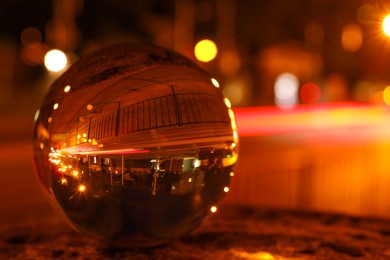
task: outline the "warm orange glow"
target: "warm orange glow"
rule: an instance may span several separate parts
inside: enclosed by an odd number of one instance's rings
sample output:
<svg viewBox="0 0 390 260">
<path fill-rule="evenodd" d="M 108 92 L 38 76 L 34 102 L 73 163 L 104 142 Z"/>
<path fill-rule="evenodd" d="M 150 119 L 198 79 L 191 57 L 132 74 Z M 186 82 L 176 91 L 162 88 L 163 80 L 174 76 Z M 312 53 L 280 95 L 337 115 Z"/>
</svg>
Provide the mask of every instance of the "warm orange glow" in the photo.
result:
<svg viewBox="0 0 390 260">
<path fill-rule="evenodd" d="M 88 104 L 87 106 L 87 110 L 92 111 L 94 107 L 92 106 L 94 105 Z"/>
<path fill-rule="evenodd" d="M 228 50 L 230 51 L 225 51 L 221 53 L 219 61 L 219 66 L 222 73 L 228 76 L 232 76 L 238 72 L 240 68 L 241 64 L 241 61 L 239 56 L 236 51 L 232 50 Z"/>
<path fill-rule="evenodd" d="M 382 23 L 382 29 L 386 36 L 390 37 L 390 14 L 388 15 L 384 18 L 384 19 Z"/>
<path fill-rule="evenodd" d="M 342 35 L 341 42 L 342 46 L 346 51 L 351 52 L 355 52 L 359 50 L 361 48 L 363 40 L 363 34 L 360 26 L 357 24 L 350 23 L 350 24 L 345 25 L 342 30 Z"/>
<path fill-rule="evenodd" d="M 384 101 L 386 105 L 390 105 L 390 86 L 389 86 L 385 88 L 383 92 L 383 101 Z"/>
<path fill-rule="evenodd" d="M 69 85 L 64 88 L 64 92 L 66 93 L 70 91 L 71 87 Z"/>
<path fill-rule="evenodd" d="M 53 105 L 53 109 L 55 110 L 58 109 L 59 105 L 60 104 L 56 103 Z"/>
<path fill-rule="evenodd" d="M 40 31 L 36 28 L 32 27 L 28 27 L 22 31 L 21 36 L 21 40 L 22 44 L 26 46 L 33 43 L 40 42 L 42 39 L 42 35 Z"/>
<path fill-rule="evenodd" d="M 232 104 L 236 105 L 240 103 L 242 101 L 243 97 L 243 93 L 242 84 L 239 83 L 241 82 L 233 82 L 231 83 L 226 85 L 223 90 L 223 94 L 227 97 L 228 97 Z"/>
<path fill-rule="evenodd" d="M 199 41 L 196 45 L 194 50 L 195 56 L 198 60 L 204 62 L 208 62 L 212 60 L 216 57 L 218 50 L 216 45 L 213 41 L 206 39 Z"/>
<path fill-rule="evenodd" d="M 48 119 L 48 123 L 51 123 L 52 121 L 52 117 L 49 117 Z"/>
<path fill-rule="evenodd" d="M 210 209 L 211 212 L 213 213 L 217 212 L 217 207 L 216 206 L 212 206 Z"/>
<path fill-rule="evenodd" d="M 233 177 L 235 175 L 234 172 L 230 172 L 230 176 Z"/>
<path fill-rule="evenodd" d="M 58 72 L 64 69 L 67 65 L 68 61 L 66 56 L 62 51 L 54 49 L 47 52 L 44 58 L 44 63 L 47 70 L 54 72 Z"/>
<path fill-rule="evenodd" d="M 370 4 L 363 4 L 357 9 L 356 13 L 356 17 L 360 24 L 368 25 L 376 23 L 377 21 L 378 12 L 376 7 L 374 5 Z"/>
<path fill-rule="evenodd" d="M 239 259 L 244 259 L 263 260 L 268 260 L 281 259 L 285 259 L 278 256 L 276 258 L 270 253 L 265 251 L 253 252 L 248 252 L 240 250 L 233 249 L 232 251 L 235 257 Z"/>
</svg>

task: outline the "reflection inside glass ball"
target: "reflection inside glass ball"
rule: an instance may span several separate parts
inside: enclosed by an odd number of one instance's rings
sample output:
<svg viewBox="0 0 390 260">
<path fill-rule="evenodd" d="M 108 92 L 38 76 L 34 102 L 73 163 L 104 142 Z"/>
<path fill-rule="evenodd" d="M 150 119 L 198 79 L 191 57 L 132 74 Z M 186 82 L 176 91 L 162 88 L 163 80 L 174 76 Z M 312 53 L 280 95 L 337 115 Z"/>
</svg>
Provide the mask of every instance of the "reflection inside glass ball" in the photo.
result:
<svg viewBox="0 0 390 260">
<path fill-rule="evenodd" d="M 183 235 L 195 228 L 211 213 L 217 210 L 216 205 L 227 191 L 234 166 L 237 160 L 237 135 L 234 115 L 229 102 L 220 92 L 218 82 L 187 59 L 173 52 L 154 46 L 135 44 L 125 44 L 106 48 L 86 56 L 78 61 L 66 72 L 54 82 L 36 117 L 34 137 L 34 151 L 37 174 L 51 200 L 77 229 L 117 246 L 134 247 L 147 247 L 164 243 Z"/>
</svg>

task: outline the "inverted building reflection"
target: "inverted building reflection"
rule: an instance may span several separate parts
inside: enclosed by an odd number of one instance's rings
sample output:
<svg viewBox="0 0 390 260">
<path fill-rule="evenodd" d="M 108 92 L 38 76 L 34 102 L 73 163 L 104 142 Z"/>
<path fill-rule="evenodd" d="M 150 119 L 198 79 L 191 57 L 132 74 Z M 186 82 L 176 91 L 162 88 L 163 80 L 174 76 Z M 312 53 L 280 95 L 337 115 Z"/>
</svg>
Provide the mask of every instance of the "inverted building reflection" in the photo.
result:
<svg viewBox="0 0 390 260">
<path fill-rule="evenodd" d="M 80 193 L 85 193 L 96 198 L 106 196 L 110 193 L 120 189 L 125 189 L 142 192 L 149 193 L 156 196 L 159 191 L 173 195 L 183 195 L 199 191 L 205 186 L 214 183 L 219 183 L 221 193 L 229 183 L 231 168 L 234 164 L 237 156 L 228 146 L 220 148 L 207 147 L 190 151 L 182 151 L 183 156 L 163 157 L 151 159 L 151 151 L 139 150 L 132 154 L 83 155 L 67 154 L 53 148 L 49 159 L 53 167 L 53 185 L 58 187 L 63 186 L 67 188 L 62 190 L 69 192 L 69 199 L 72 199 L 75 194 Z"/>
</svg>

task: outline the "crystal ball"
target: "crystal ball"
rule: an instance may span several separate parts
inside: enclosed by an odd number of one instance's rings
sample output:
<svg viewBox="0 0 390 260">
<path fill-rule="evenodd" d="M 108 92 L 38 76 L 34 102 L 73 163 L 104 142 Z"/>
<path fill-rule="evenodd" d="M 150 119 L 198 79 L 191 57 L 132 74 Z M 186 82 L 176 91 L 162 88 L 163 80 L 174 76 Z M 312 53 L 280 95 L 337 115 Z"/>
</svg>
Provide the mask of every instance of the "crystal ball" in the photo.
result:
<svg viewBox="0 0 390 260">
<path fill-rule="evenodd" d="M 107 47 L 86 55 L 73 64 L 68 70 L 55 80 L 36 115 L 34 129 L 34 157 L 37 175 L 49 200 L 77 230 L 115 246 L 134 248 L 156 246 L 181 237 L 197 227 L 212 213 L 228 189 L 238 155 L 238 144 L 235 119 L 228 100 L 223 97 L 217 81 L 189 59 L 169 50 L 151 45 L 129 43 Z"/>
</svg>

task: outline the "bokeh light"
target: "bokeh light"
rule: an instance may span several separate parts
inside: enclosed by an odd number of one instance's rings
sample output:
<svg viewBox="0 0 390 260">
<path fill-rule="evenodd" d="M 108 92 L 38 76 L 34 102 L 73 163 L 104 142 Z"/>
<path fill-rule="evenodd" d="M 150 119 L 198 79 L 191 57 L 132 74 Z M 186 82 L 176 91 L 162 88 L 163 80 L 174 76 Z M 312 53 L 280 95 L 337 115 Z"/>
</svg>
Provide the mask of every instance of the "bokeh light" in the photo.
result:
<svg viewBox="0 0 390 260">
<path fill-rule="evenodd" d="M 377 22 L 377 18 L 378 14 L 377 10 L 374 5 L 368 4 L 363 4 L 357 9 L 356 13 L 356 17 L 359 22 L 360 23 L 366 25 L 372 24 Z"/>
<path fill-rule="evenodd" d="M 390 105 L 390 86 L 388 86 L 384 89 L 383 94 L 383 101 L 384 101 L 386 105 Z"/>
<path fill-rule="evenodd" d="M 222 73 L 227 76 L 231 76 L 235 74 L 239 71 L 241 65 L 241 61 L 239 56 L 237 52 L 233 50 L 226 50 L 228 51 L 221 52 L 221 54 L 219 60 L 219 66 Z"/>
<path fill-rule="evenodd" d="M 204 40 L 199 41 L 196 45 L 194 50 L 195 56 L 198 60 L 204 62 L 208 62 L 212 60 L 216 57 L 218 50 L 216 44 L 212 41 L 208 39 L 204 39 Z"/>
<path fill-rule="evenodd" d="M 298 100 L 298 94 L 299 82 L 298 78 L 294 74 L 288 73 L 283 73 L 277 77 L 274 87 L 275 98 L 275 102 L 278 107 L 284 108 L 288 108 L 292 107 L 296 105 Z"/>
<path fill-rule="evenodd" d="M 231 84 L 227 84 L 222 91 L 224 95 L 225 96 L 229 99 L 232 105 L 238 105 L 242 101 L 243 95 L 243 91 L 240 85 L 236 83 L 229 83 Z"/>
<path fill-rule="evenodd" d="M 359 50 L 361 48 L 363 40 L 363 34 L 361 28 L 358 24 L 351 23 L 345 25 L 342 30 L 341 40 L 341 44 L 343 48 L 343 49 L 349 52 L 355 52 Z"/>
<path fill-rule="evenodd" d="M 390 15 L 388 15 L 383 19 L 382 26 L 383 31 L 387 37 L 390 37 Z"/>
<path fill-rule="evenodd" d="M 315 103 L 319 101 L 321 97 L 321 92 L 320 88 L 317 84 L 310 82 L 308 82 L 301 87 L 300 92 L 300 98 L 304 103 L 308 103 L 310 104 Z"/>
<path fill-rule="evenodd" d="M 33 43 L 40 42 L 41 42 L 42 38 L 42 34 L 41 33 L 37 28 L 32 27 L 28 27 L 24 29 L 21 34 L 21 40 L 22 44 L 26 46 Z"/>
<path fill-rule="evenodd" d="M 53 49 L 46 53 L 44 60 L 45 68 L 46 66 L 47 70 L 54 72 L 58 72 L 64 69 L 67 65 L 68 61 L 66 56 L 63 52 L 59 50 Z"/>
</svg>

